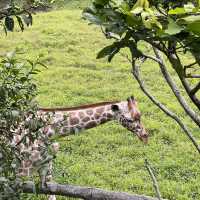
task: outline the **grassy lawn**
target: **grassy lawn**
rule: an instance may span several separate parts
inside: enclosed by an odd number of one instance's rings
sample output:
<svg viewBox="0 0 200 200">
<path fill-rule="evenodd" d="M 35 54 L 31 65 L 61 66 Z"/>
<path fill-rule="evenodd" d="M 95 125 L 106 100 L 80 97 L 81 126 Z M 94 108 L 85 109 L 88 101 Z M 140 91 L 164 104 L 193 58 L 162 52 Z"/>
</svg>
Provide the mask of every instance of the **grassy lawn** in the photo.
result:
<svg viewBox="0 0 200 200">
<path fill-rule="evenodd" d="M 145 157 L 153 164 L 159 183 L 162 196 L 171 200 L 200 200 L 200 163 L 199 156 L 190 142 L 180 129 L 172 120 L 168 118 L 147 99 L 140 90 L 136 82 L 131 75 L 131 69 L 125 58 L 121 56 L 116 57 L 110 65 L 104 60 L 96 60 L 96 53 L 103 47 L 110 42 L 105 40 L 97 27 L 93 26 L 88 26 L 86 22 L 81 19 L 81 10 L 71 10 L 67 9 L 59 11 L 55 11 L 39 14 L 34 17 L 34 26 L 28 29 L 23 34 L 19 34 L 17 29 L 14 33 L 10 33 L 7 37 L 2 33 L 0 41 L 0 54 L 12 50 L 16 47 L 22 52 L 24 52 L 23 57 L 34 58 L 39 54 L 43 56 L 42 60 L 48 67 L 48 69 L 42 69 L 42 73 L 36 77 L 39 88 L 38 102 L 43 106 L 53 107 L 54 106 L 71 106 L 104 101 L 119 100 L 123 100 L 132 95 L 136 97 L 143 115 L 143 120 L 146 127 L 149 131 L 150 137 L 148 145 L 144 145 L 134 136 L 115 122 L 111 122 L 77 135 L 62 139 L 61 144 L 61 150 L 55 162 L 55 180 L 60 183 L 83 185 L 92 186 L 111 190 L 150 195 L 154 197 L 154 192 L 149 175 L 144 166 Z M 168 87 L 164 86 L 164 81 L 160 75 L 158 67 L 149 62 L 144 64 L 143 71 L 143 76 L 149 88 L 156 97 L 180 116 L 191 129 L 199 142 L 200 144 L 200 138 L 199 129 L 192 124 L 176 101 Z M 57 198 L 61 200 L 65 198 Z"/>
</svg>

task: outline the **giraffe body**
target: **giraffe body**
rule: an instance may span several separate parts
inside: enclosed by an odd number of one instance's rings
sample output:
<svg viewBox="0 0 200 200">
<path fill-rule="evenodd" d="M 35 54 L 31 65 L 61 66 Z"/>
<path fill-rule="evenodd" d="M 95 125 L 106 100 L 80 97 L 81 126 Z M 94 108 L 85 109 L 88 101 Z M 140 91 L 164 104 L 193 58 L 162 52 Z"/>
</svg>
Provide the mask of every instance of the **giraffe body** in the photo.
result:
<svg viewBox="0 0 200 200">
<path fill-rule="evenodd" d="M 142 141 L 147 142 L 147 138 L 148 134 L 142 124 L 140 120 L 141 115 L 137 106 L 137 103 L 132 96 L 127 101 L 115 102 L 105 102 L 101 103 L 69 108 L 56 108 L 52 109 L 44 108 L 39 109 L 37 113 L 37 117 L 45 121 L 50 115 L 50 120 L 48 125 L 40 129 L 41 133 L 49 138 L 55 135 L 66 136 L 77 133 L 84 130 L 92 128 L 105 123 L 109 121 L 114 120 L 118 121 L 121 125 L 137 135 Z M 21 162 L 21 165 L 18 170 L 18 176 L 27 176 L 31 175 L 33 170 L 37 165 L 37 163 L 43 161 L 44 159 L 41 153 L 42 145 L 43 141 L 37 140 L 32 143 L 28 141 L 27 145 L 21 144 L 19 146 L 21 152 L 29 152 L 29 157 Z M 21 126 L 16 130 L 16 134 L 13 140 L 13 144 L 18 144 L 18 143 L 26 132 Z M 47 163 L 48 173 L 42 178 L 42 183 L 51 180 L 51 168 L 52 163 Z M 59 151 L 58 150 L 58 144 L 54 143 L 52 146 L 55 152 Z M 49 198 L 55 198 L 53 195 Z M 29 116 L 28 118 L 25 120 L 29 120 Z"/>
</svg>

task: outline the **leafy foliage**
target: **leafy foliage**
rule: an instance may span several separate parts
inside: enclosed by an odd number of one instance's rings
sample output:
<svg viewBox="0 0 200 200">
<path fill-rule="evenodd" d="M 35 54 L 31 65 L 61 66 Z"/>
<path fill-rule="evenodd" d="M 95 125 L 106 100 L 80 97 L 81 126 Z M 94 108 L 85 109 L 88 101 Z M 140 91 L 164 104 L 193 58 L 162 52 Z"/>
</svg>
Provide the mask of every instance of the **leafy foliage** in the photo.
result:
<svg viewBox="0 0 200 200">
<path fill-rule="evenodd" d="M 4 29 L 7 34 L 7 31 L 13 31 L 16 23 L 17 22 L 22 32 L 24 29 L 25 25 L 28 26 L 32 25 L 33 21 L 33 18 L 32 13 L 33 13 L 38 10 L 44 10 L 49 7 L 49 5 L 55 2 L 56 1 L 50 0 L 21 0 L 23 1 L 16 0 L 12 0 L 10 1 L 0 2 L 0 19 L 2 23 L 1 24 L 4 28 Z M 15 19 L 16 17 L 16 21 Z M 4 23 L 3 21 L 4 19 Z"/>
<path fill-rule="evenodd" d="M 164 42 L 173 40 L 174 41 L 181 45 L 187 45 L 187 49 L 192 51 L 194 43 L 199 40 L 200 32 L 199 23 L 200 19 L 199 14 L 199 2 L 197 1 L 160 1 L 136 0 L 138 1 L 125 0 L 121 1 L 113 0 L 94 0 L 91 6 L 87 8 L 83 11 L 83 17 L 93 23 L 104 27 L 105 32 L 107 37 L 110 35 L 117 35 L 122 37 L 126 34 L 131 32 L 133 37 L 136 41 L 145 39 L 150 38 L 155 41 L 160 41 Z"/>
<path fill-rule="evenodd" d="M 2 200 L 14 199 L 18 199 L 20 197 L 18 189 L 22 179 L 17 176 L 18 173 L 18 169 L 21 164 L 21 162 L 27 158 L 27 152 L 21 150 L 22 146 L 21 145 L 27 146 L 28 142 L 34 143 L 34 141 L 40 139 L 46 140 L 45 136 L 39 129 L 45 126 L 45 122 L 35 116 L 37 110 L 37 106 L 33 101 L 37 93 L 36 88 L 32 75 L 39 73 L 36 65 L 40 64 L 39 60 L 32 62 L 31 60 L 27 60 L 23 62 L 19 62 L 15 57 L 15 54 L 12 52 L 6 55 L 6 57 L 1 58 L 0 63 L 0 196 Z M 18 142 L 14 142 L 16 132 L 17 130 L 22 137 Z M 48 155 L 48 146 L 51 144 L 45 141 L 44 146 L 44 153 L 46 150 L 46 158 Z M 41 170 L 45 167 L 45 163 L 38 163 L 37 168 Z M 29 117 L 29 120 L 26 119 Z"/>
<path fill-rule="evenodd" d="M 133 61 L 144 56 L 144 52 L 139 52 L 139 41 L 143 41 L 148 45 L 152 46 L 158 49 L 168 57 L 171 64 L 175 70 L 185 89 L 188 95 L 196 106 L 200 109 L 200 101 L 196 96 L 190 87 L 185 80 L 187 78 L 200 77 L 199 75 L 188 75 L 186 72 L 189 67 L 199 72 L 200 58 L 200 3 L 196 0 L 187 1 L 155 0 L 120 0 L 122 1 L 114 0 L 94 0 L 92 4 L 83 11 L 83 18 L 88 20 L 91 23 L 101 26 L 101 29 L 107 39 L 114 39 L 117 41 L 103 49 L 96 58 L 108 56 L 109 62 L 113 56 L 120 51 L 121 48 L 128 47 L 131 52 Z M 185 54 L 189 52 L 192 55 L 191 64 L 185 67 L 181 62 L 182 54 Z M 198 84 L 195 88 L 195 93 L 198 91 Z"/>
</svg>

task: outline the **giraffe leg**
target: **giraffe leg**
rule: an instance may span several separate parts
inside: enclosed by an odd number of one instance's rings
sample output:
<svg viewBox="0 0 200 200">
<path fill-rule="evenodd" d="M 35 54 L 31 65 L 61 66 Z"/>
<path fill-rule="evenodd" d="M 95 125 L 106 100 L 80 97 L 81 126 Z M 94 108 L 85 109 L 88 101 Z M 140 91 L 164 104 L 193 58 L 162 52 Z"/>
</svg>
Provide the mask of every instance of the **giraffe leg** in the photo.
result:
<svg viewBox="0 0 200 200">
<path fill-rule="evenodd" d="M 52 182 L 53 180 L 52 169 L 53 171 L 52 166 L 53 168 L 52 163 L 53 165 L 52 160 L 49 164 L 48 174 L 47 174 L 46 178 L 46 182 Z M 56 196 L 54 195 L 48 195 L 48 200 L 56 200 Z"/>
</svg>

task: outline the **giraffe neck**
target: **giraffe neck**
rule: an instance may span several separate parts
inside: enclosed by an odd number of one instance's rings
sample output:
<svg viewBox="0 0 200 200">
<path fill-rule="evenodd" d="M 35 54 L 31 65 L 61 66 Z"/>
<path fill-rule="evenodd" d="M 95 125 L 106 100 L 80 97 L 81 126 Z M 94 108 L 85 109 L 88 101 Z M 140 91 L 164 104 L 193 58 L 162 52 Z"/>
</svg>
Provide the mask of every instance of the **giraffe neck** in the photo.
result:
<svg viewBox="0 0 200 200">
<path fill-rule="evenodd" d="M 52 114 L 52 119 L 51 124 L 46 127 L 45 128 L 45 133 L 51 136 L 56 134 L 63 135 L 63 136 L 68 135 L 79 132 L 83 130 L 89 129 L 97 126 L 101 124 L 105 123 L 114 119 L 114 114 L 111 109 L 111 105 L 117 102 L 107 102 L 109 103 L 95 105 L 91 107 L 87 106 L 80 107 L 79 109 L 77 108 L 71 109 L 40 109 L 40 115 Z"/>
</svg>

